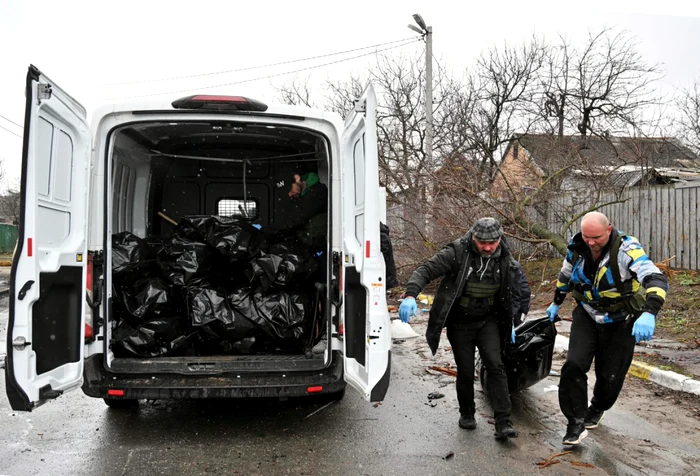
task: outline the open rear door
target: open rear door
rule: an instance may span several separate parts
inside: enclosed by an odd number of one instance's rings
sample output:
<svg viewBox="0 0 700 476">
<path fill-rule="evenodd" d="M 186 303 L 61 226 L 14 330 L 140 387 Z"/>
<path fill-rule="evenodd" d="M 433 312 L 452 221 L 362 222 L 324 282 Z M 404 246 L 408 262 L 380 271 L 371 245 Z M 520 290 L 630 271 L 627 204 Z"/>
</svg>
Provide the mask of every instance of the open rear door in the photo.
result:
<svg viewBox="0 0 700 476">
<path fill-rule="evenodd" d="M 21 193 L 21 213 L 18 242 L 13 260 L 9 301 L 9 319 L 7 341 L 6 386 L 9 401 L 14 410 L 29 411 L 46 400 L 55 398 L 67 390 L 79 387 L 82 382 L 84 344 L 84 313 L 88 179 L 90 160 L 90 138 L 85 109 L 31 65 L 27 77 Z"/>
<path fill-rule="evenodd" d="M 348 383 L 360 391 L 367 400 L 382 401 L 389 387 L 391 350 L 390 321 L 386 302 L 385 267 L 380 248 L 381 191 L 379 186 L 376 117 L 377 100 L 371 84 L 356 102 L 355 109 L 346 119 L 342 145 L 343 189 L 343 227 L 345 287 L 344 304 L 344 330 L 343 349 L 345 361 L 345 378 Z"/>
</svg>

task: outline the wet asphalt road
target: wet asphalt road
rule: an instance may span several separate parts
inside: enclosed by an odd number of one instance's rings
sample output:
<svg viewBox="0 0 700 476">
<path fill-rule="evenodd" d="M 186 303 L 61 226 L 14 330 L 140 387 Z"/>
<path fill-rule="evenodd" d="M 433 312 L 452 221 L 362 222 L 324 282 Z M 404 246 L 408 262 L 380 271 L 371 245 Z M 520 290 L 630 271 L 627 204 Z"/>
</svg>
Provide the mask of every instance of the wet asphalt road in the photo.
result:
<svg viewBox="0 0 700 476">
<path fill-rule="evenodd" d="M 523 474 L 550 472 L 557 474 L 655 474 L 642 461 L 653 457 L 659 474 L 690 474 L 700 460 L 700 449 L 657 428 L 634 416 L 634 404 L 609 413 L 612 430 L 603 429 L 560 463 L 544 471 L 535 464 L 563 450 L 560 444 L 564 421 L 556 407 L 556 392 L 544 391 L 557 383 L 554 376 L 513 398 L 515 423 L 521 437 L 506 443 L 495 442 L 489 418 L 490 410 L 482 393 L 477 390 L 477 430 L 467 431 L 457 428 L 458 412 L 452 377 L 426 374 L 426 366 L 439 364 L 450 352 L 427 358 L 423 337 L 395 345 L 391 386 L 385 402 L 375 406 L 364 401 L 349 387 L 344 400 L 329 405 L 316 401 L 203 401 L 143 402 L 133 410 L 110 410 L 101 400 L 89 398 L 78 389 L 28 413 L 12 412 L 5 396 L 4 378 L 0 384 L 0 475 L 280 475 L 370 475 Z M 648 438 L 658 448 L 624 448 L 630 432 L 636 441 Z M 427 394 L 437 391 L 446 395 L 430 407 Z M 6 298 L 0 304 L 0 315 L 6 320 Z M 579 468 L 570 462 L 592 463 L 594 468 Z"/>
</svg>

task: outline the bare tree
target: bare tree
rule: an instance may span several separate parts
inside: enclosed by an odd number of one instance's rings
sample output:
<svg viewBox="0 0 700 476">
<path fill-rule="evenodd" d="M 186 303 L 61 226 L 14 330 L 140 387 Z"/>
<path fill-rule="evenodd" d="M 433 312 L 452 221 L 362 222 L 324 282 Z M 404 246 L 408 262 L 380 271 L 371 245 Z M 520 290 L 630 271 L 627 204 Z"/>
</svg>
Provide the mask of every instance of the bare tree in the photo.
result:
<svg viewBox="0 0 700 476">
<path fill-rule="evenodd" d="M 543 48 L 534 37 L 530 42 L 519 48 L 506 46 L 500 51 L 493 48 L 479 58 L 475 69 L 469 76 L 467 85 L 476 99 L 474 107 L 466 125 L 470 139 L 469 148 L 484 167 L 496 168 L 503 147 L 511 138 L 515 131 L 528 131 L 533 122 L 529 112 L 534 97 L 537 74 L 543 63 Z"/>
<path fill-rule="evenodd" d="M 275 87 L 279 95 L 278 100 L 284 104 L 291 105 L 299 105 L 309 107 L 316 107 L 313 101 L 312 96 L 311 88 L 309 84 L 310 80 L 308 76 L 302 79 L 297 75 L 290 80 L 278 87 Z"/>
<path fill-rule="evenodd" d="M 625 32 L 614 33 L 609 29 L 605 29 L 595 35 L 589 35 L 589 40 L 583 49 L 577 56 L 574 88 L 569 96 L 572 98 L 571 106 L 575 108 L 578 119 L 577 130 L 584 137 L 590 134 L 603 135 L 629 131 L 630 126 L 639 127 L 638 116 L 633 115 L 643 107 L 659 103 L 652 94 L 652 87 L 660 77 L 660 67 L 656 65 L 647 65 L 642 58 L 632 37 Z"/>
<path fill-rule="evenodd" d="M 677 127 L 684 141 L 696 154 L 700 154 L 700 79 L 696 79 L 691 86 L 681 91 L 680 96 L 676 102 L 680 115 L 677 121 Z"/>
<path fill-rule="evenodd" d="M 0 216 L 5 217 L 11 224 L 18 224 L 20 217 L 20 194 L 19 185 L 17 184 L 9 188 L 4 194 L 0 195 Z"/>
<path fill-rule="evenodd" d="M 362 93 L 366 85 L 366 81 L 359 76 L 352 75 L 347 81 L 327 81 L 324 87 L 325 91 L 324 95 L 326 107 L 330 111 L 338 113 L 342 117 L 346 117 L 351 111 L 355 101 Z"/>
<path fill-rule="evenodd" d="M 563 137 L 567 126 L 570 121 L 571 97 L 574 80 L 572 76 L 574 70 L 573 65 L 575 52 L 564 37 L 560 35 L 560 43 L 556 45 L 545 45 L 544 50 L 544 64 L 539 76 L 539 90 L 536 94 L 541 96 L 535 105 L 537 114 L 542 120 L 541 124 L 547 133 L 555 134 L 559 137 Z"/>
</svg>

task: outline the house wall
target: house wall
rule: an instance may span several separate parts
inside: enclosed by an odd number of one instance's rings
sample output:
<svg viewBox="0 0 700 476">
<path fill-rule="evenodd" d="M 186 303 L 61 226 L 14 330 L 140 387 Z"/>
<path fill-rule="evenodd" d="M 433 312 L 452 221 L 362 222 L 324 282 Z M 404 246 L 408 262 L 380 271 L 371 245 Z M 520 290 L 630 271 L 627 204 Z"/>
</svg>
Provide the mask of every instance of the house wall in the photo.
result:
<svg viewBox="0 0 700 476">
<path fill-rule="evenodd" d="M 524 188 L 536 188 L 541 182 L 541 178 L 535 169 L 535 165 L 530 159 L 528 151 L 518 144 L 514 142 L 508 149 L 499 168 L 502 173 L 497 173 L 492 186 L 492 195 L 499 197 L 506 195 L 509 191 L 503 176 L 507 177 L 507 182 L 514 191 L 518 194 Z"/>
</svg>

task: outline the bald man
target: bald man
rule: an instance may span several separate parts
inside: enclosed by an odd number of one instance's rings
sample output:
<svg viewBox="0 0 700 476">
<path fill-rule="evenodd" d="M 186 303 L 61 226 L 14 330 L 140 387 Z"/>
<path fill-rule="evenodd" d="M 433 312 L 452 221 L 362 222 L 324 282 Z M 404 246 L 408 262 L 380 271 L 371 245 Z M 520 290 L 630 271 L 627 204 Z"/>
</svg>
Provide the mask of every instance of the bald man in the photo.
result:
<svg viewBox="0 0 700 476">
<path fill-rule="evenodd" d="M 567 359 L 562 369 L 559 387 L 559 401 L 561 409 L 568 421 L 567 430 L 563 440 L 563 445 L 578 445 L 590 430 L 598 426 L 605 412 L 613 406 L 621 390 L 633 357 L 635 342 L 651 339 L 655 326 L 655 319 L 665 300 L 669 281 L 648 257 L 637 239 L 614 229 L 605 215 L 599 212 L 585 214 L 581 224 L 581 232 L 574 236 L 568 246 L 568 251 L 559 274 L 553 302 L 546 311 L 552 321 L 567 295 L 571 293 L 577 303 L 573 316 Z M 595 357 L 596 381 L 590 407 L 588 403 L 587 374 Z M 615 274 L 614 263 L 611 259 L 616 261 L 619 272 Z"/>
</svg>

